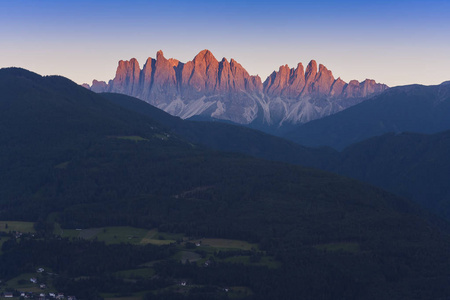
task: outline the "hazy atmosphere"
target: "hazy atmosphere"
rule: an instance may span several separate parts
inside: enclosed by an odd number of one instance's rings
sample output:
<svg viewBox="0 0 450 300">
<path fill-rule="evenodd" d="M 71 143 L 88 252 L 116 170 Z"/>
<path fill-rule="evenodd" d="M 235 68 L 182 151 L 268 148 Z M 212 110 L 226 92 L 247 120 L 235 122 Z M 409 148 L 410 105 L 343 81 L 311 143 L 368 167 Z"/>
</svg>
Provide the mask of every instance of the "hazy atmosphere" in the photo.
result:
<svg viewBox="0 0 450 300">
<path fill-rule="evenodd" d="M 450 299 L 450 1 L 159 1 L 124 1 L 0 0 L 0 298 L 47 300 L 378 300 L 382 299 L 413 300 Z"/>
</svg>

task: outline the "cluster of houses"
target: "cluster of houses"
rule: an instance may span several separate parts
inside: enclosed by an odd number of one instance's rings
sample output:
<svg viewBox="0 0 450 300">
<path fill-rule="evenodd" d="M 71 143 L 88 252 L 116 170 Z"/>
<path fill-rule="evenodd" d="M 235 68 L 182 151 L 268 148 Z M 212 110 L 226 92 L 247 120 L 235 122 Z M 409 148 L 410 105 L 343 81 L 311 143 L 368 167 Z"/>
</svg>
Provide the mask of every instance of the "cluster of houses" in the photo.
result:
<svg viewBox="0 0 450 300">
<path fill-rule="evenodd" d="M 10 298 L 19 297 L 22 299 L 29 299 L 48 300 L 52 300 L 56 299 L 61 300 L 77 300 L 75 296 L 70 296 L 64 297 L 66 296 L 62 293 L 58 293 L 50 292 L 46 293 L 42 292 L 23 292 L 19 291 L 19 292 L 15 291 L 17 292 L 4 292 L 2 296 L 5 298 Z M 39 288 L 43 290 L 47 288 L 46 284 L 42 283 L 38 283 L 38 279 L 35 277 L 33 277 L 29 279 L 34 284 L 39 284 Z M 44 268 L 38 268 L 36 273 L 42 273 L 45 271 Z M 47 273 L 50 274 L 52 273 Z"/>
<path fill-rule="evenodd" d="M 35 234 L 33 233 L 23 233 L 19 231 L 11 231 L 10 230 L 9 235 L 15 238 L 16 239 L 18 239 L 22 237 L 22 236 L 35 237 Z"/>
<path fill-rule="evenodd" d="M 24 292 L 15 293 L 11 292 L 4 292 L 3 295 L 4 298 L 9 298 L 18 297 L 20 294 L 20 298 L 27 299 L 49 300 L 58 299 L 63 300 L 61 299 L 73 300 L 77 300 L 75 296 L 71 296 L 65 297 L 63 293 L 51 293 L 53 292 L 45 293 Z"/>
</svg>

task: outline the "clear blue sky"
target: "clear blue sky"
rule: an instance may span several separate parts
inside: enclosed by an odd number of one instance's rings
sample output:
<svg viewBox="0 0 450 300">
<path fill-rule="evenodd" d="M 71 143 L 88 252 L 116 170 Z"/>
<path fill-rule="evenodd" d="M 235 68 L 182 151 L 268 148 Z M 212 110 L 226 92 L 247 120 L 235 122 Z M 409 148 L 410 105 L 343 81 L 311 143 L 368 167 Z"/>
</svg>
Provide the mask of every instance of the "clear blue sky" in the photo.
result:
<svg viewBox="0 0 450 300">
<path fill-rule="evenodd" d="M 0 0 L 0 67 L 16 66 L 25 68 L 44 75 L 55 74 L 66 76 L 78 83 L 89 82 L 93 79 L 106 80 L 113 78 L 119 60 L 127 60 L 135 56 L 142 65 L 149 56 L 154 57 L 161 48 L 167 58 L 173 57 L 185 62 L 192 59 L 200 50 L 210 49 L 219 61 L 222 57 L 233 58 L 239 62 L 253 75 L 259 74 L 263 80 L 274 70 L 285 63 L 294 68 L 299 61 L 306 65 L 312 58 L 331 69 L 334 75 L 345 80 L 371 78 L 391 86 L 414 83 L 437 84 L 450 79 L 450 1 L 357 1 L 197 1 L 179 1 L 175 0 L 155 1 L 111 0 L 107 1 L 17 0 Z"/>
</svg>

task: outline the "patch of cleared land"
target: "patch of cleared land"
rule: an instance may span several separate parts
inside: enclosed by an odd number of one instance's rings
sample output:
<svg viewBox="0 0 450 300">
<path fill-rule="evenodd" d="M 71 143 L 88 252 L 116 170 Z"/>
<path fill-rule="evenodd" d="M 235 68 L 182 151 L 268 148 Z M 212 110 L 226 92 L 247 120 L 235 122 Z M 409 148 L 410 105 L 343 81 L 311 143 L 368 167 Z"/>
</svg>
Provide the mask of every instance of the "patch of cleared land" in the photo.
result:
<svg viewBox="0 0 450 300">
<path fill-rule="evenodd" d="M 42 289 L 40 289 L 39 284 L 35 284 L 30 281 L 30 277 L 31 279 L 33 277 L 38 278 L 38 283 L 39 281 L 40 275 L 37 273 L 24 273 L 6 282 L 2 287 L 3 288 L 7 287 L 7 288 L 25 292 L 33 292 L 38 293 L 42 292 Z M 51 285 L 47 284 L 47 289 L 45 289 L 46 294 L 47 293 L 53 291 L 55 291 Z M 49 282 L 47 279 L 47 283 Z"/>
<path fill-rule="evenodd" d="M 180 254 L 180 261 L 183 263 L 187 262 L 185 261 L 194 262 L 199 261 L 201 258 L 202 257 L 198 254 L 194 252 L 188 251 L 181 251 Z"/>
<path fill-rule="evenodd" d="M 33 225 L 35 224 L 32 222 L 10 221 L 0 221 L 0 231 L 5 232 L 14 231 L 18 231 L 24 233 L 34 233 L 35 231 Z"/>
<path fill-rule="evenodd" d="M 91 239 L 95 237 L 101 232 L 102 228 L 89 228 L 91 229 L 86 229 L 79 231 L 79 237 L 85 239 Z"/>
<path fill-rule="evenodd" d="M 201 246 L 204 247 L 210 247 L 226 249 L 236 249 L 245 250 L 258 249 L 258 245 L 253 243 L 251 243 L 244 241 L 238 240 L 224 239 L 220 239 L 204 238 L 206 239 L 202 239 L 193 241 L 195 243 L 201 242 Z"/>
<path fill-rule="evenodd" d="M 160 232 L 156 229 L 151 229 L 151 230 L 126 226 L 91 228 L 79 230 L 67 229 L 61 229 L 58 225 L 55 228 L 55 234 L 59 234 L 64 237 L 78 237 L 86 239 L 96 239 L 100 241 L 103 241 L 108 244 L 121 243 L 144 244 L 164 245 L 167 244 L 174 243 L 178 240 L 182 240 L 187 241 L 188 239 L 181 234 L 177 234 L 164 232 Z M 245 250 L 258 249 L 258 245 L 244 241 L 238 240 L 205 238 L 201 239 L 191 240 L 192 243 L 201 243 L 201 248 L 206 248 L 211 247 L 217 250 L 236 249 Z"/>
<path fill-rule="evenodd" d="M 236 263 L 247 265 L 258 266 L 266 266 L 273 269 L 281 267 L 281 263 L 277 261 L 272 257 L 268 256 L 262 256 L 260 260 L 256 262 L 252 262 L 250 256 L 232 256 L 234 257 L 225 258 L 223 261 L 227 262 Z"/>
<path fill-rule="evenodd" d="M 142 244 L 167 245 L 165 244 L 175 243 L 177 239 L 183 239 L 183 235 L 181 234 L 175 234 L 159 232 L 157 229 L 153 229 L 148 231 L 144 238 L 139 242 Z"/>
<path fill-rule="evenodd" d="M 99 228 L 77 229 L 78 230 L 71 229 L 67 229 L 55 228 L 55 234 L 59 234 L 63 237 L 71 237 L 87 239 L 96 239 L 100 241 L 103 241 L 107 244 L 126 243 L 139 244 L 149 231 L 148 229 L 144 229 L 127 226 L 119 227 L 103 227 Z"/>
</svg>

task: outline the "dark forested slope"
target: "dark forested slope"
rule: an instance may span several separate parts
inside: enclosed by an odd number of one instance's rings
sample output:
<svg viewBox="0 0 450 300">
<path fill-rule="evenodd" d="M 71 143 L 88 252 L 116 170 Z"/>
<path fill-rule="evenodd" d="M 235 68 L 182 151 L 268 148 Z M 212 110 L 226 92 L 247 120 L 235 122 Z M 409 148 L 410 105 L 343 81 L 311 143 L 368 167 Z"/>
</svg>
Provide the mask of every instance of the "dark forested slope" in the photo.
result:
<svg viewBox="0 0 450 300">
<path fill-rule="evenodd" d="M 183 120 L 178 117 L 175 117 L 139 99 L 120 94 L 108 93 L 101 93 L 103 97 L 122 107 L 147 116 L 159 122 L 184 138 L 193 143 L 200 144 L 212 149 L 224 151 L 237 152 L 261 158 L 298 164 L 305 166 L 326 166 L 337 160 L 338 152 L 330 148 L 325 147 L 314 149 L 302 146 L 296 143 L 255 130 L 238 125 L 228 124 L 223 122 L 203 121 L 195 121 Z"/>
<path fill-rule="evenodd" d="M 307 123 L 291 130 L 283 136 L 302 145 L 311 146 L 329 146 L 340 150 L 354 143 L 376 136 L 391 132 L 399 133 L 404 132 L 435 133 L 450 129 L 450 85 L 445 84 L 434 86 L 425 86 L 417 85 L 403 86 L 392 88 L 368 100 L 347 109 L 334 115 Z"/>
<path fill-rule="evenodd" d="M 44 77 L 19 69 L 1 69 L 0 74 L 0 138 L 0 192 L 0 218 L 12 220 L 49 220 L 50 215 L 66 228 L 79 228 L 109 225 L 130 225 L 157 229 L 168 232 L 181 232 L 187 235 L 241 239 L 258 243 L 261 249 L 281 263 L 281 267 L 276 269 L 262 268 L 260 276 L 242 277 L 239 284 L 250 285 L 254 293 L 252 299 L 428 299 L 443 297 L 449 294 L 450 246 L 447 234 L 427 221 L 420 209 L 408 201 L 363 183 L 326 172 L 252 158 L 239 154 L 222 153 L 204 149 L 180 138 L 152 119 L 123 109 L 61 77 Z M 213 268 L 208 278 L 225 278 L 225 269 Z M 239 264 L 228 264 L 230 273 L 242 274 Z M 198 274 L 207 274 L 201 269 Z M 160 272 L 170 272 L 170 268 Z"/>
</svg>

